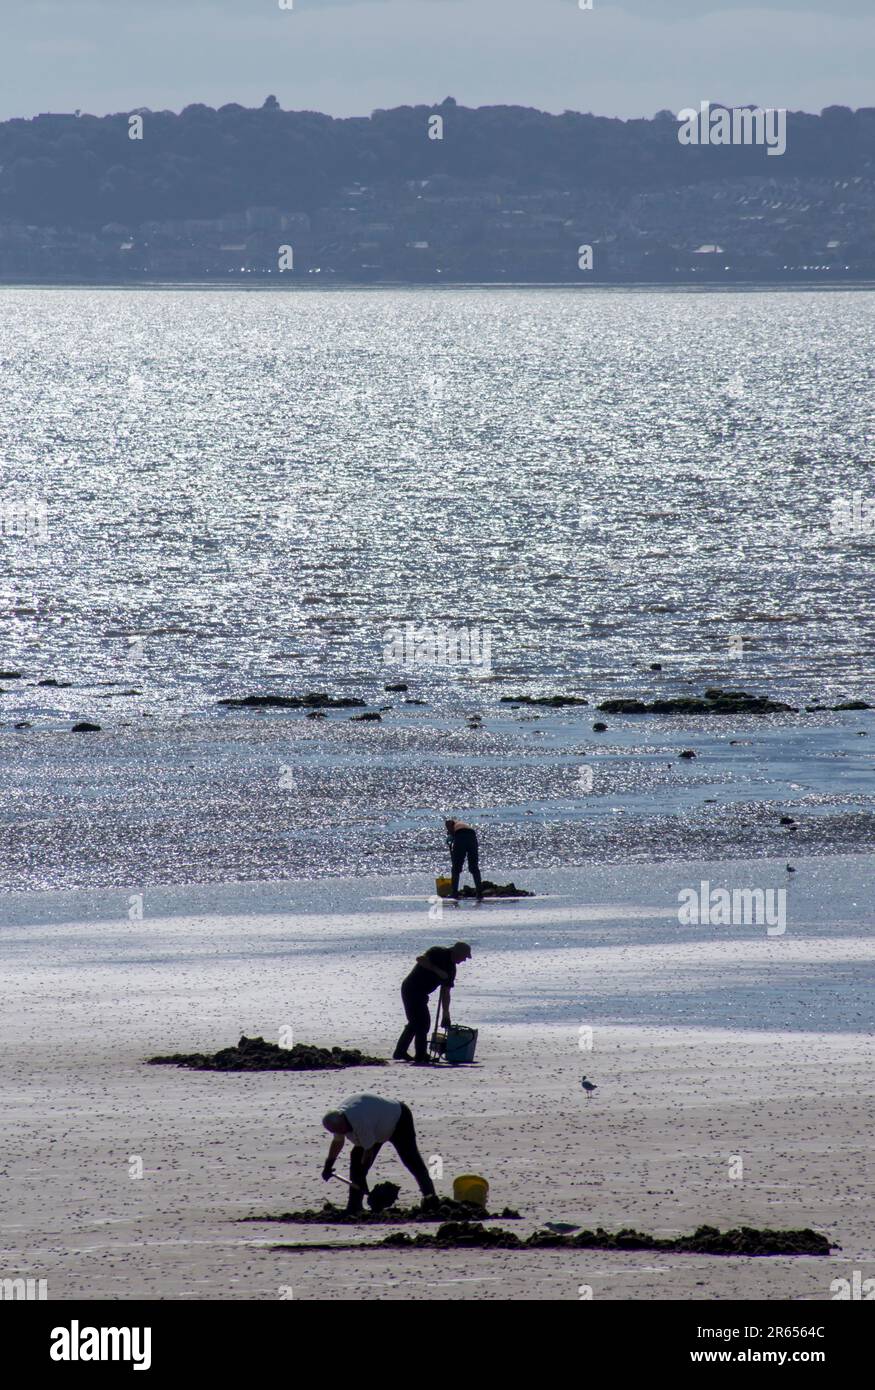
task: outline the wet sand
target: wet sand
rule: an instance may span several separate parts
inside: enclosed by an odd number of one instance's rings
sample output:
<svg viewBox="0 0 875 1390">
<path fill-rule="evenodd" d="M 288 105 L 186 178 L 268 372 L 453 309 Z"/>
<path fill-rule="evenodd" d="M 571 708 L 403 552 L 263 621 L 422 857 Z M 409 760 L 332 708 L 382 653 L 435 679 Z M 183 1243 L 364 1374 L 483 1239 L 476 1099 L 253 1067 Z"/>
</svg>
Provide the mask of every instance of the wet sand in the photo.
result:
<svg viewBox="0 0 875 1390">
<path fill-rule="evenodd" d="M 771 940 L 756 931 L 681 930 L 668 905 L 667 879 L 644 865 L 591 877 L 587 901 L 570 893 L 521 905 L 449 910 L 435 922 L 410 884 L 358 881 L 337 890 L 326 913 L 312 911 L 314 886 L 258 885 L 246 914 L 230 888 L 224 913 L 194 901 L 190 889 L 164 893 L 159 914 L 132 921 L 96 909 L 77 922 L 55 894 L 9 903 L 2 931 L 8 990 L 0 1026 L 0 1089 L 4 1113 L 2 1275 L 47 1278 L 49 1299 L 577 1299 L 590 1288 L 594 1299 L 829 1299 L 832 1278 L 875 1274 L 872 1192 L 873 1043 L 854 993 L 873 966 L 868 869 L 864 861 L 836 863 L 828 885 L 824 863 L 799 860 L 799 876 L 820 874 L 818 895 L 804 897 L 785 937 Z M 349 1229 L 240 1224 L 240 1217 L 340 1200 L 344 1189 L 318 1176 L 328 1143 L 318 1119 L 337 1100 L 361 1089 L 407 1100 L 413 1110 L 423 1155 L 443 1163 L 438 1189 L 449 1195 L 455 1174 L 476 1171 L 489 1178 L 491 1208 L 516 1207 L 522 1236 L 548 1219 L 667 1235 L 690 1233 L 698 1226 L 814 1227 L 843 1248 L 828 1258 L 757 1259 L 589 1252 L 284 1252 L 271 1245 L 351 1239 Z M 155 1052 L 214 1050 L 248 1032 L 275 1038 L 284 1026 L 300 1041 L 389 1055 L 398 1021 L 397 983 L 418 948 L 459 935 L 472 937 L 476 956 L 460 977 L 455 1016 L 482 1029 L 475 1066 L 422 1071 L 396 1065 L 335 1073 L 197 1073 L 142 1065 Z M 373 1178 L 399 1181 L 406 1205 L 414 1185 L 389 1148 L 381 1154 Z M 714 999 L 713 1026 L 704 1026 L 684 1001 Z M 801 1003 L 796 1017 L 781 1003 L 795 987 Z M 584 1072 L 598 1087 L 589 1101 L 579 1086 Z M 824 897 L 832 903 L 831 920 L 819 920 Z M 678 872 L 695 884 L 701 865 Z"/>
</svg>

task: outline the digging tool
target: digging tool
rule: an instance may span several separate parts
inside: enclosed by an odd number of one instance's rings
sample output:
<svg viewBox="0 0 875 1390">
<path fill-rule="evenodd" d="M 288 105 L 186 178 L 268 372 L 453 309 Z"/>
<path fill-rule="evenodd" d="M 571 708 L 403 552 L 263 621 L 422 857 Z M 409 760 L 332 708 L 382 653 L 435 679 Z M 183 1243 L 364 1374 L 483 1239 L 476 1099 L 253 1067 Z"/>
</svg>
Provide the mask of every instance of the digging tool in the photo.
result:
<svg viewBox="0 0 875 1390">
<path fill-rule="evenodd" d="M 432 1034 L 428 1041 L 428 1051 L 433 1061 L 438 1062 L 443 1058 L 446 1050 L 447 1035 L 445 1030 L 441 1030 L 439 1022 L 441 1015 L 440 998 L 438 1002 L 435 1012 Z"/>
<path fill-rule="evenodd" d="M 400 1193 L 400 1189 L 396 1184 L 389 1182 L 384 1182 L 376 1185 L 367 1195 L 367 1203 L 372 1212 L 379 1213 L 392 1206 Z M 356 1191 L 363 1191 L 360 1187 L 336 1173 L 332 1172 L 331 1176 Z"/>
</svg>

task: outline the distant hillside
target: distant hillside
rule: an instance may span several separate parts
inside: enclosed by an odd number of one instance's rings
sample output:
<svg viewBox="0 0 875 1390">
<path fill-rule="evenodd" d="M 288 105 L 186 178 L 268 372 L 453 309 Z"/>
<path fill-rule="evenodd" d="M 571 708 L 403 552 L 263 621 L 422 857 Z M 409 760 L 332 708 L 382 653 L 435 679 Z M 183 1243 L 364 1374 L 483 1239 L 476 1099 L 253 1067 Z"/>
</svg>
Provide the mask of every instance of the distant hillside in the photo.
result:
<svg viewBox="0 0 875 1390">
<path fill-rule="evenodd" d="M 365 279 L 503 278 L 572 279 L 578 272 L 575 250 L 582 241 L 596 246 L 595 277 L 648 274 L 657 277 L 701 272 L 693 255 L 730 260 L 731 272 L 755 277 L 831 253 L 835 274 L 875 273 L 870 244 L 875 195 L 875 109 L 829 108 L 819 115 L 788 114 L 786 154 L 772 158 L 762 146 L 684 146 L 670 111 L 648 120 L 623 121 L 569 112 L 556 116 L 521 107 L 462 108 L 454 102 L 374 112 L 369 118 L 336 119 L 317 113 L 284 111 L 270 97 L 261 108 L 189 106 L 181 113 L 141 111 L 143 139 L 130 139 L 130 112 L 101 118 L 83 114 L 49 114 L 0 124 L 0 274 L 5 278 L 276 273 L 279 243 L 295 247 L 293 274 L 315 273 Z M 442 139 L 429 138 L 429 121 L 437 114 L 443 121 Z"/>
</svg>

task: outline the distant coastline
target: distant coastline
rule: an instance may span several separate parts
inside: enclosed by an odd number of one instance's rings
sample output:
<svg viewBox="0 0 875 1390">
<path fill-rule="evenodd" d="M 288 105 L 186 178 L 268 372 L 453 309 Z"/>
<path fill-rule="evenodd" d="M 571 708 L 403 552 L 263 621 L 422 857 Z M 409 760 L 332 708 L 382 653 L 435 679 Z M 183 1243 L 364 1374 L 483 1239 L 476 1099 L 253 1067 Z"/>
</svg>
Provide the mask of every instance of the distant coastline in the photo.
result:
<svg viewBox="0 0 875 1390">
<path fill-rule="evenodd" d="M 262 107 L 188 105 L 182 112 L 141 110 L 107 116 L 58 112 L 0 123 L 0 282 L 200 282 L 240 277 L 322 279 L 351 284 L 669 284 L 846 281 L 875 282 L 875 108 L 826 107 L 819 115 L 780 111 L 781 141 L 774 147 L 740 139 L 747 108 L 735 108 L 726 143 L 687 141 L 682 117 L 666 109 L 648 120 L 623 121 L 569 111 L 559 116 L 512 106 L 465 108 L 453 101 L 376 111 L 368 118 L 337 120 L 316 112 L 284 110 L 269 96 Z"/>
<path fill-rule="evenodd" d="M 356 280 L 331 277 L 317 280 L 307 277 L 262 277 L 227 279 L 122 279 L 46 278 L 14 278 L 0 274 L 0 288 L 49 289 L 53 288 L 138 290 L 269 291 L 279 293 L 372 290 L 401 291 L 405 290 L 514 289 L 563 289 L 583 293 L 595 291 L 732 293 L 737 292 L 819 292 L 853 291 L 870 292 L 875 290 L 875 278 L 837 277 L 827 282 L 823 277 L 813 276 L 808 280 L 704 279 L 667 281 L 591 279 L 585 283 L 566 280 L 448 280 L 428 281 Z"/>
</svg>

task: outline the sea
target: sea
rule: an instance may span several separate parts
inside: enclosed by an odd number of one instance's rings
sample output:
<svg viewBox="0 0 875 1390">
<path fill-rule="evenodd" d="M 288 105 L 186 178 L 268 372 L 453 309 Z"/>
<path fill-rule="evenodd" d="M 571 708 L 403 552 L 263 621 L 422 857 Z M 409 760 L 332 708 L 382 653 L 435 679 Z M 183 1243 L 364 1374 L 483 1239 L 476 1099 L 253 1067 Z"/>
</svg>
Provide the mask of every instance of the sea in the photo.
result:
<svg viewBox="0 0 875 1390">
<path fill-rule="evenodd" d="M 858 853 L 872 846 L 875 725 L 870 711 L 805 713 L 805 704 L 875 703 L 875 391 L 875 298 L 870 291 L 687 290 L 473 287 L 272 290 L 204 287 L 64 288 L 0 286 L 0 889 L 13 891 L 437 872 L 446 863 L 442 819 L 453 813 L 479 825 L 485 873 L 496 881 L 589 863 L 666 858 Z M 699 694 L 710 687 L 751 691 L 799 707 L 800 713 L 737 717 L 600 714 L 602 700 Z M 315 693 L 364 704 L 330 709 L 232 707 L 222 699 Z M 527 702 L 558 693 L 589 702 L 557 709 Z"/>
</svg>

